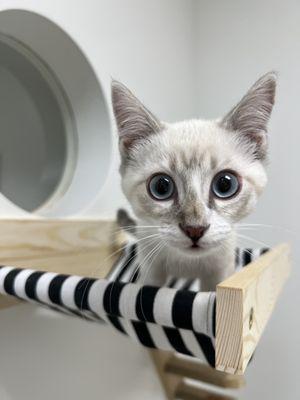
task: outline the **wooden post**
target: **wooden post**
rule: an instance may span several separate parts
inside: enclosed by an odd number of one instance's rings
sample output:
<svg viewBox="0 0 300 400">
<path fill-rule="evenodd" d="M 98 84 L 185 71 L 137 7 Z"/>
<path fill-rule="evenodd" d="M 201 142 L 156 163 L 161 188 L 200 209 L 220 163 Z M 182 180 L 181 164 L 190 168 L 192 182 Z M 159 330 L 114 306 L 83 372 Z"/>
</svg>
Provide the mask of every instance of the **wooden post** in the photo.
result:
<svg viewBox="0 0 300 400">
<path fill-rule="evenodd" d="M 216 368 L 221 371 L 236 374 L 243 374 L 248 363 L 255 349 L 261 335 L 270 317 L 281 290 L 290 272 L 290 246 L 286 244 L 281 244 L 265 254 L 217 286 L 217 305 L 216 328 Z"/>
</svg>

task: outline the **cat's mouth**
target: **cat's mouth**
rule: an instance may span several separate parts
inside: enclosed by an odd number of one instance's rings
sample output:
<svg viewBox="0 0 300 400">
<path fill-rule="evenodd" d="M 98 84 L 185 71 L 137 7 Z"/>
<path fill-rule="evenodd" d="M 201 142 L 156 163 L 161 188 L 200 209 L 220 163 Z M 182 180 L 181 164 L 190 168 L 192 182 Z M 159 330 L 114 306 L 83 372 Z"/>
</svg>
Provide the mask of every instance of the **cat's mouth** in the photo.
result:
<svg viewBox="0 0 300 400">
<path fill-rule="evenodd" d="M 185 251 L 189 253 L 195 253 L 193 254 L 200 252 L 201 252 L 206 249 L 200 244 L 202 243 L 194 243 L 190 245 L 189 245 L 184 248 Z"/>
</svg>

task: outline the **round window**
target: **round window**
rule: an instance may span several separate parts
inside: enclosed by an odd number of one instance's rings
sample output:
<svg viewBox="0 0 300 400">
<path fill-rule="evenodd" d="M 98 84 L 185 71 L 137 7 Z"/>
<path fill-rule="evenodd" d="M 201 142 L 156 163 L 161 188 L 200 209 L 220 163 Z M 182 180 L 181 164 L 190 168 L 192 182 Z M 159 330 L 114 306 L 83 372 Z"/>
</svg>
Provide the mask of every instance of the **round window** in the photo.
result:
<svg viewBox="0 0 300 400">
<path fill-rule="evenodd" d="M 21 210 L 49 217 L 57 217 L 77 214 L 88 207 L 98 195 L 108 175 L 112 147 L 110 119 L 103 90 L 93 69 L 84 54 L 73 40 L 58 26 L 46 18 L 33 12 L 17 9 L 0 11 L 0 211 L 5 212 L 6 204 Z"/>
<path fill-rule="evenodd" d="M 0 35 L 0 186 L 0 191 L 11 201 L 27 211 L 33 211 L 42 206 L 53 196 L 62 180 L 65 170 L 67 149 L 66 128 L 61 108 L 48 79 L 42 75 L 38 66 L 39 62 L 32 53 L 30 59 L 20 44 Z"/>
</svg>

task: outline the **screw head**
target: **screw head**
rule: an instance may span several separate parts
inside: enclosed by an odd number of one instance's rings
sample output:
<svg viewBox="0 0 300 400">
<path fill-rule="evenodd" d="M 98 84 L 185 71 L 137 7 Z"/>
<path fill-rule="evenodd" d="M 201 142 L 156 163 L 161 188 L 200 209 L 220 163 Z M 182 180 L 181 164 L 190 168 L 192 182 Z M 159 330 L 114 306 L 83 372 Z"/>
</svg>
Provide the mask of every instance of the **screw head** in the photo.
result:
<svg viewBox="0 0 300 400">
<path fill-rule="evenodd" d="M 250 310 L 249 321 L 249 329 L 250 331 L 253 325 L 254 317 L 254 310 L 252 306 Z"/>
</svg>

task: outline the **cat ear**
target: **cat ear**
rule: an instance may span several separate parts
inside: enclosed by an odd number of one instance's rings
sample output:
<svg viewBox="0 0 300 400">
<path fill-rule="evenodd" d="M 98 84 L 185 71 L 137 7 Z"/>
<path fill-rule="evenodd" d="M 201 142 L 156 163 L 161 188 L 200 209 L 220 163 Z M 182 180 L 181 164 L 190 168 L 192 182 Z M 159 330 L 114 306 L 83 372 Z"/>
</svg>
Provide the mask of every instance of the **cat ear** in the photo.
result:
<svg viewBox="0 0 300 400">
<path fill-rule="evenodd" d="M 133 94 L 125 85 L 113 79 L 111 87 L 113 109 L 118 129 L 120 141 L 121 149 L 126 152 L 137 140 L 141 140 L 146 138 L 150 135 L 158 132 L 162 129 L 162 125 L 156 118 Z"/>
<path fill-rule="evenodd" d="M 221 124 L 222 126 L 231 131 L 235 131 L 244 137 L 253 150 L 256 159 L 265 159 L 267 152 L 267 127 L 274 103 L 275 99 L 276 83 L 276 73 L 270 72 L 261 77 L 249 90 L 237 105 L 222 119 Z"/>
</svg>

